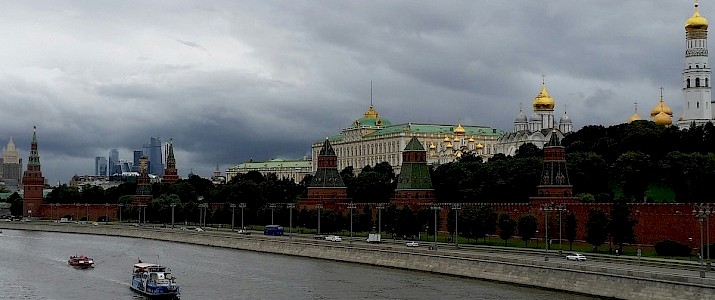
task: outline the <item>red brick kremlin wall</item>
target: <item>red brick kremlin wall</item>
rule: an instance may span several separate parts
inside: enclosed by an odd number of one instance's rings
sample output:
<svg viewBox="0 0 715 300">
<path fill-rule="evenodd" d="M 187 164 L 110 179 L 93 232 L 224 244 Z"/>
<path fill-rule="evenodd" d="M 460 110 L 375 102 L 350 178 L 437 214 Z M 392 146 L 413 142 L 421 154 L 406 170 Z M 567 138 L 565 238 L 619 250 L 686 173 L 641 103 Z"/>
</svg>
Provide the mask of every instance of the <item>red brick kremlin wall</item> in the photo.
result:
<svg viewBox="0 0 715 300">
<path fill-rule="evenodd" d="M 700 243 L 700 225 L 697 219 L 692 215 L 693 205 L 677 203 L 673 204 L 630 204 L 631 217 L 639 222 L 634 229 L 638 244 L 651 245 L 664 240 L 674 240 L 692 247 L 697 247 Z M 109 215 L 109 221 L 114 221 L 118 219 L 117 205 L 93 204 L 43 204 L 33 217 L 49 219 L 58 219 L 69 215 L 75 220 L 83 219 L 89 212 L 89 221 L 97 221 L 101 216 Z M 483 203 L 478 205 L 491 205 L 497 214 L 508 213 L 515 221 L 525 214 L 532 214 L 537 218 L 540 238 L 544 236 L 544 213 L 540 210 L 540 206 L 536 206 L 524 203 L 495 204 Z M 590 208 L 600 208 L 610 214 L 611 204 L 602 203 L 596 204 L 573 203 L 564 205 L 568 212 L 575 212 L 578 225 L 577 240 L 585 240 L 587 218 Z M 551 238 L 558 239 L 558 212 L 551 211 L 549 215 L 549 229 Z M 451 210 L 449 206 L 444 206 L 440 213 L 442 221 L 442 231 L 446 231 L 446 225 L 447 215 Z M 715 215 L 710 222 L 711 242 L 715 244 Z M 563 237 L 565 238 L 565 216 L 567 212 L 562 212 L 562 223 Z M 410 205 L 414 211 L 424 208 L 424 205 Z M 224 204 L 212 205 L 212 209 L 217 209 Z M 704 233 L 706 228 L 704 223 Z"/>
</svg>

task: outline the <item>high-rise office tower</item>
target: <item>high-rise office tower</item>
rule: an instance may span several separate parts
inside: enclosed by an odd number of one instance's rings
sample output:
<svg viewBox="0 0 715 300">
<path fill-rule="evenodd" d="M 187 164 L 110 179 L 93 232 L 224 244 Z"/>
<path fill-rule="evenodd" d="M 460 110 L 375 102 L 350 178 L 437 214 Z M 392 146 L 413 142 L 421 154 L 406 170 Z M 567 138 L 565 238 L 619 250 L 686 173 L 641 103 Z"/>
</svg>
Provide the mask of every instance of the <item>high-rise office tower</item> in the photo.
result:
<svg viewBox="0 0 715 300">
<path fill-rule="evenodd" d="M 159 176 L 163 176 L 164 167 L 162 153 L 162 145 L 161 140 L 157 137 L 151 137 L 149 147 L 149 153 L 148 157 L 149 161 L 149 173 Z"/>
<path fill-rule="evenodd" d="M 107 176 L 108 172 L 108 165 L 107 158 L 102 156 L 97 156 L 99 157 L 95 157 L 95 176 Z"/>
<path fill-rule="evenodd" d="M 131 171 L 134 172 L 139 172 L 140 160 L 141 156 L 145 154 L 144 153 L 143 150 L 134 150 L 133 153 L 133 162 Z"/>
<path fill-rule="evenodd" d="M 10 190 L 14 191 L 18 189 L 20 181 L 22 168 L 22 161 L 19 152 L 14 143 L 12 137 L 9 140 L 4 152 L 3 153 L 3 160 L 2 167 L 3 181 Z"/>
<path fill-rule="evenodd" d="M 109 153 L 108 174 L 112 175 L 116 173 L 116 167 L 114 166 L 118 165 L 119 161 L 119 154 L 118 150 L 113 148 L 114 149 L 110 149 Z"/>
</svg>

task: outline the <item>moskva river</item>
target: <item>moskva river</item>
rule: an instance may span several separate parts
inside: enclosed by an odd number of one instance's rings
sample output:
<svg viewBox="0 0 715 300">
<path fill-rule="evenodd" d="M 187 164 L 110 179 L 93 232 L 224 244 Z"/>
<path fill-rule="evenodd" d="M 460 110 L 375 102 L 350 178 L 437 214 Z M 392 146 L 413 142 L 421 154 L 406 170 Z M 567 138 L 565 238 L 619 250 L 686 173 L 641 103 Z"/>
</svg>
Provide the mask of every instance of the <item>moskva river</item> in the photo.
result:
<svg viewBox="0 0 715 300">
<path fill-rule="evenodd" d="M 129 289 L 132 265 L 140 259 L 144 262 L 158 262 L 171 268 L 181 285 L 183 299 L 551 299 L 593 299 L 587 297 L 510 285 L 410 271 L 304 258 L 148 240 L 116 237 L 8 230 L 3 230 L 0 236 L 0 299 L 143 299 Z M 96 268 L 84 270 L 75 269 L 67 265 L 67 259 L 73 254 L 84 254 L 95 259 Z"/>
</svg>

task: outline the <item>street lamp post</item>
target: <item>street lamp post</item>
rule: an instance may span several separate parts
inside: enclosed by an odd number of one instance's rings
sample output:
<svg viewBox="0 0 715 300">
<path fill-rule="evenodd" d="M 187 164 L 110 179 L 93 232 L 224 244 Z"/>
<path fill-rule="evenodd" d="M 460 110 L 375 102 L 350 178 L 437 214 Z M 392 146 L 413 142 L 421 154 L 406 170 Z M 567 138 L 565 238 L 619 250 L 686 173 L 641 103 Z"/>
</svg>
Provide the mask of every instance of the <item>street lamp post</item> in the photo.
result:
<svg viewBox="0 0 715 300">
<path fill-rule="evenodd" d="M 235 214 L 235 209 L 236 205 L 235 203 L 231 203 L 230 206 L 232 210 L 232 217 L 231 228 L 232 230 L 236 227 L 234 225 L 235 223 L 234 224 Z"/>
<path fill-rule="evenodd" d="M 272 203 L 268 205 L 271 209 L 271 224 L 274 225 L 274 210 L 276 206 L 276 204 Z"/>
<path fill-rule="evenodd" d="M 436 250 L 437 248 L 437 212 L 441 210 L 441 207 L 438 205 L 434 205 L 430 208 L 434 211 L 434 239 L 433 250 Z"/>
<path fill-rule="evenodd" d="M 380 236 L 381 237 L 382 237 L 381 232 L 381 210 L 384 208 L 384 204 L 383 203 L 379 203 L 377 204 L 378 214 L 378 232 Z"/>
<path fill-rule="evenodd" d="M 121 225 L 122 221 L 122 211 L 124 206 L 125 205 L 120 203 L 120 204 L 117 205 L 119 212 L 119 222 Z"/>
<path fill-rule="evenodd" d="M 292 238 L 292 209 L 295 208 L 295 204 L 291 203 L 289 203 L 288 205 L 287 203 L 287 208 L 289 208 L 289 238 Z"/>
<path fill-rule="evenodd" d="M 241 208 L 241 228 L 243 231 L 244 227 L 244 210 L 246 206 L 246 203 L 239 203 L 239 208 Z"/>
<path fill-rule="evenodd" d="M 461 206 L 461 204 L 457 203 L 456 203 L 452 205 L 452 208 L 455 212 L 455 232 L 454 237 L 455 247 L 459 248 L 458 241 L 458 211 L 462 209 Z"/>
<path fill-rule="evenodd" d="M 553 209 L 552 208 L 550 204 L 545 204 L 544 206 L 543 204 L 541 210 L 544 211 L 545 217 L 545 258 L 544 256 L 545 261 L 548 261 L 548 255 L 549 245 L 548 236 L 549 238 L 548 231 L 548 212 Z"/>
<path fill-rule="evenodd" d="M 174 212 L 176 205 L 175 203 L 171 203 L 170 205 L 172 214 L 171 219 L 172 224 L 172 228 L 174 228 L 175 221 L 174 216 Z"/>
<path fill-rule="evenodd" d="M 704 261 L 707 253 L 707 259 L 709 260 L 709 222 L 709 218 L 713 211 L 709 203 L 701 203 L 694 206 L 693 215 L 698 219 L 700 226 L 700 232 L 701 236 L 700 241 L 700 263 L 703 268 L 700 272 L 700 277 L 705 277 Z M 708 251 L 704 254 L 704 247 L 703 226 L 705 222 L 707 229 L 707 243 Z M 710 262 L 708 260 L 708 267 L 709 267 Z"/>
<path fill-rule="evenodd" d="M 320 235 L 321 229 L 321 209 L 323 208 L 323 204 L 316 204 L 316 206 L 315 206 L 318 211 L 318 217 L 317 230 L 317 234 Z"/>
<path fill-rule="evenodd" d="M 353 240 L 353 209 L 357 208 L 355 204 L 351 202 L 348 206 L 348 207 L 350 210 L 350 240 L 351 244 Z"/>
</svg>

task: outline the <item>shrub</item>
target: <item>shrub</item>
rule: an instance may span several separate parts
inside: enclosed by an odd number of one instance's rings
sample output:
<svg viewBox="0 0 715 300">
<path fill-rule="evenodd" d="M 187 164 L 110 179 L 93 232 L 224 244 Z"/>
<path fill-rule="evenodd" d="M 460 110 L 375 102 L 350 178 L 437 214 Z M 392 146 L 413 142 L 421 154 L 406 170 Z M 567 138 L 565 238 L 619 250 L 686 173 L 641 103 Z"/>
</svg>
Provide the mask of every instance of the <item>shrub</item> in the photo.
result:
<svg viewBox="0 0 715 300">
<path fill-rule="evenodd" d="M 657 242 L 654 246 L 656 253 L 660 256 L 688 256 L 691 254 L 691 250 L 689 246 L 679 243 L 675 241 L 667 240 Z"/>
</svg>

